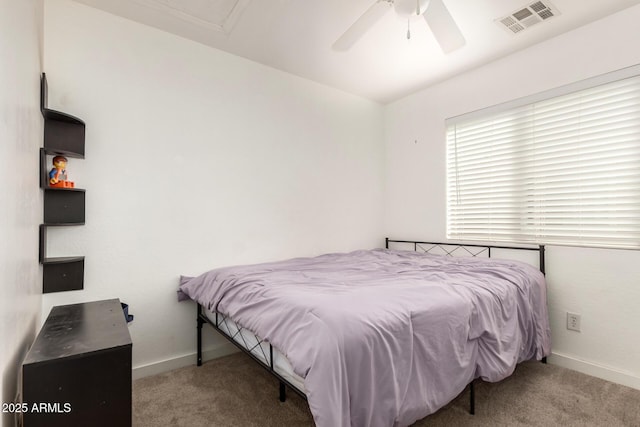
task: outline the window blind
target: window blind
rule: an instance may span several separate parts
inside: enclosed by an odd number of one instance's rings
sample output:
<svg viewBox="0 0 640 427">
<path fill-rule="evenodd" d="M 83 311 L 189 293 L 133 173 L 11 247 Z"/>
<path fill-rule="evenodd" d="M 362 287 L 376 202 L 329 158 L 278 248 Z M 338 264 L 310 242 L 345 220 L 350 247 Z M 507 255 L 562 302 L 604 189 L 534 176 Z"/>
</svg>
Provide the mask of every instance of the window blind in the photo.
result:
<svg viewBox="0 0 640 427">
<path fill-rule="evenodd" d="M 578 90 L 566 90 L 536 97 L 534 102 L 521 101 L 503 108 L 494 108 L 447 121 L 447 235 L 451 239 L 540 243 L 622 248 L 640 248 L 640 77 L 637 69 L 634 76 L 597 84 Z"/>
</svg>

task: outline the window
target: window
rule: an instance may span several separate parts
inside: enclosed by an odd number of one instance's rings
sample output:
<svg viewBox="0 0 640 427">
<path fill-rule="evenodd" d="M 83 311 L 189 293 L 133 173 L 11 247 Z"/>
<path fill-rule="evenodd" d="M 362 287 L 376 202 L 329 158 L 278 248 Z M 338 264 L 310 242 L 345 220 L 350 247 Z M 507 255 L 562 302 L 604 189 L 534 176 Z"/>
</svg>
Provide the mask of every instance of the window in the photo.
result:
<svg viewBox="0 0 640 427">
<path fill-rule="evenodd" d="M 447 236 L 452 239 L 556 244 L 640 249 L 640 66 L 623 70 L 534 96 L 447 120 Z"/>
</svg>

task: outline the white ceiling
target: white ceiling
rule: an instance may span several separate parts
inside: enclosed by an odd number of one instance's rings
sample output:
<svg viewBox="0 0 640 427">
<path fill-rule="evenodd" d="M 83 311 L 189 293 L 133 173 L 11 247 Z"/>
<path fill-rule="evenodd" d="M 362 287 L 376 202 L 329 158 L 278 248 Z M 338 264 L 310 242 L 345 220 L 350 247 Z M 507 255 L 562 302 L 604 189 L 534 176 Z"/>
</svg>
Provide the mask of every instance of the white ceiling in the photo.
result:
<svg viewBox="0 0 640 427">
<path fill-rule="evenodd" d="M 424 21 L 419 17 L 411 23 L 411 40 L 406 40 L 407 22 L 391 12 L 386 15 L 347 52 L 335 52 L 330 47 L 348 27 L 377 0 L 75 0 L 138 22 L 158 28 L 293 74 L 383 103 L 392 101 L 432 84 L 637 4 L 640 0 L 550 0 L 561 14 L 517 34 L 511 34 L 494 21 L 536 1 L 504 0 L 443 0 L 466 39 L 466 46 L 447 55 L 443 54 Z"/>
</svg>

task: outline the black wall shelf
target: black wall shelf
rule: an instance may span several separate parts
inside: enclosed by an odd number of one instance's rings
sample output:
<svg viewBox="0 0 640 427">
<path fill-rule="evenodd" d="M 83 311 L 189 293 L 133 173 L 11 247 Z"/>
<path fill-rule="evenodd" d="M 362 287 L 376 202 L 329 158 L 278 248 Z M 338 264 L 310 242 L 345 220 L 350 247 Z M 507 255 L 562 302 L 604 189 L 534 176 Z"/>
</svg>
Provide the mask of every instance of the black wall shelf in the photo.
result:
<svg viewBox="0 0 640 427">
<path fill-rule="evenodd" d="M 75 191 L 55 191 L 45 190 L 44 199 L 44 225 L 83 225 L 85 221 L 85 190 Z"/>
<path fill-rule="evenodd" d="M 85 124 L 81 121 L 73 122 L 69 120 L 73 117 L 71 116 L 64 117 L 61 113 L 50 110 L 45 110 L 45 148 L 49 154 L 60 154 L 75 158 L 84 158 L 84 150 Z"/>
<path fill-rule="evenodd" d="M 44 120 L 44 147 L 40 149 L 40 186 L 44 191 L 44 218 L 39 231 L 39 260 L 43 267 L 43 293 L 84 289 L 84 256 L 50 258 L 46 256 L 47 227 L 76 226 L 85 224 L 85 190 L 78 188 L 60 188 L 50 187 L 47 160 L 47 156 L 62 155 L 66 157 L 83 159 L 85 154 L 85 123 L 77 117 L 47 108 L 48 88 L 46 76 L 43 72 L 41 80 L 41 110 Z"/>
<path fill-rule="evenodd" d="M 50 293 L 83 289 L 84 267 L 84 257 L 66 257 L 62 258 L 47 258 L 43 263 L 43 293 Z"/>
</svg>

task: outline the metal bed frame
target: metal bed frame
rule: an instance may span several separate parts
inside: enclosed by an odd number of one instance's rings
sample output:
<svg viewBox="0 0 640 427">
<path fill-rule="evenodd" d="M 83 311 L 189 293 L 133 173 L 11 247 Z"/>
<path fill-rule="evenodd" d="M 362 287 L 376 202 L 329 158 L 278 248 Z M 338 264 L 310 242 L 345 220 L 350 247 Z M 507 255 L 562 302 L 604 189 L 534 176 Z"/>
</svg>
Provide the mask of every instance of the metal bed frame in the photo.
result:
<svg viewBox="0 0 640 427">
<path fill-rule="evenodd" d="M 197 366 L 202 366 L 202 328 L 205 323 L 210 325 L 224 337 L 255 361 L 279 381 L 279 400 L 283 403 L 286 399 L 286 389 L 289 388 L 305 400 L 307 400 L 306 394 L 275 370 L 272 345 L 258 337 L 252 332 L 237 325 L 237 330 L 230 335 L 222 329 L 223 325 L 231 332 L 227 322 L 228 317 L 221 313 L 215 312 L 215 322 L 208 318 L 204 312 L 203 308 L 198 302 L 197 307 Z M 411 245 L 416 252 L 433 253 L 449 256 L 457 256 L 461 254 L 465 256 L 491 258 L 492 249 L 536 251 L 539 253 L 539 269 L 545 275 L 545 245 L 540 245 L 533 247 L 471 244 L 448 242 L 431 242 L 408 240 L 397 240 L 385 238 L 385 248 L 389 249 L 389 244 Z M 470 400 L 469 413 L 475 415 L 475 396 L 474 379 L 469 384 Z M 242 334 L 243 329 L 249 332 L 255 337 L 256 343 L 250 347 Z M 262 360 L 252 352 L 258 347 L 265 360 Z M 268 344 L 268 356 L 262 345 L 263 343 Z M 546 357 L 542 357 L 542 363 L 546 363 Z M 239 336 L 242 344 L 235 339 Z"/>
</svg>

